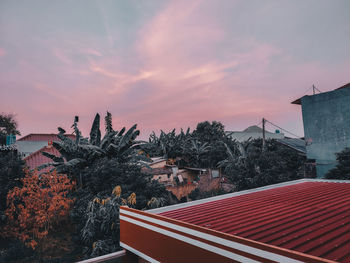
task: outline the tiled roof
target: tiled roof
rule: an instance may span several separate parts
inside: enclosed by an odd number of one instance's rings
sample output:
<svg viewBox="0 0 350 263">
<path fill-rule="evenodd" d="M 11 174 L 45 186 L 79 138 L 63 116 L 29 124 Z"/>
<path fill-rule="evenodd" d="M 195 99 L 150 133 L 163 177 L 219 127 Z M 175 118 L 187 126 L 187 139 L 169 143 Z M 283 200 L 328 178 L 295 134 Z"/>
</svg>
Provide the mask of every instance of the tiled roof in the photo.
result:
<svg viewBox="0 0 350 263">
<path fill-rule="evenodd" d="M 50 146 L 44 146 L 44 147 L 33 153 L 23 159 L 26 163 L 29 169 L 34 169 L 43 164 L 47 163 L 52 162 L 52 160 L 42 154 L 42 152 L 47 152 L 53 154 L 57 156 L 60 156 L 60 154 L 54 147 Z M 41 171 L 47 171 L 51 169 L 52 168 L 46 168 Z"/>
<path fill-rule="evenodd" d="M 20 141 L 58 141 L 60 140 L 57 135 L 58 134 L 29 134 L 17 140 Z M 64 135 L 72 139 L 75 139 L 75 135 L 71 134 L 66 134 Z"/>
<path fill-rule="evenodd" d="M 343 183 L 324 181 L 306 181 L 259 191 L 244 193 L 235 193 L 220 197 L 221 199 L 213 201 L 207 201 L 194 205 L 187 203 L 182 208 L 162 209 L 166 212 L 154 212 L 162 216 L 228 234 L 299 252 L 318 257 L 341 262 L 350 262 L 350 183 Z"/>
<path fill-rule="evenodd" d="M 143 167 L 142 172 L 149 175 L 155 175 L 166 174 L 170 174 L 172 173 L 172 169 L 170 168 L 154 168 L 148 169 L 150 168 L 144 168 Z"/>
</svg>

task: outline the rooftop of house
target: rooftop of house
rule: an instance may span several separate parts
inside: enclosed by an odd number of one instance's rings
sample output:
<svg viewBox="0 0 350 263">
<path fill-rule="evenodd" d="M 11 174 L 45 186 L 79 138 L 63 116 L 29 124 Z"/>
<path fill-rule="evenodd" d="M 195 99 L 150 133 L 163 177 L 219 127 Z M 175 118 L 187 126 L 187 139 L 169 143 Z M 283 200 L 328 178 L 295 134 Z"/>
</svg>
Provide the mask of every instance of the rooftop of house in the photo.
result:
<svg viewBox="0 0 350 263">
<path fill-rule="evenodd" d="M 195 247 L 202 249 L 198 256 L 205 252 L 210 257 L 217 262 L 227 262 L 219 258 L 241 259 L 245 261 L 249 261 L 308 262 L 350 262 L 350 181 L 339 181 L 308 179 L 300 180 L 273 185 L 175 205 L 142 212 L 143 226 L 147 226 L 147 217 L 152 218 L 152 222 L 157 224 L 157 233 L 185 242 L 181 245 L 181 249 L 193 254 L 197 253 Z M 137 224 L 137 212 L 128 208 L 123 208 L 127 212 L 121 211 L 122 218 L 128 221 L 128 214 L 134 217 L 133 223 Z M 121 241 L 126 249 L 134 241 L 122 234 Z M 157 252 L 150 251 L 150 256 L 162 258 Z M 201 243 L 189 243 L 186 239 L 200 240 Z M 182 232 L 181 228 L 191 229 Z M 164 226 L 168 232 L 164 232 Z M 172 243 L 177 244 L 178 240 Z M 173 224 L 178 226 L 173 228 Z M 169 244 L 173 241 L 169 240 Z"/>
<path fill-rule="evenodd" d="M 150 168 L 143 167 L 142 169 L 143 173 L 144 173 L 148 175 L 157 175 L 166 174 L 170 174 L 172 173 L 172 169 L 170 168 L 165 168 L 167 167 L 161 168 L 154 168 L 148 169 Z"/>
<path fill-rule="evenodd" d="M 229 135 L 233 133 L 262 133 L 263 131 L 263 129 L 256 125 L 252 125 L 254 126 L 250 126 L 242 131 L 227 131 L 226 133 Z M 268 134 L 275 134 L 275 133 L 267 131 L 265 132 Z"/>
<path fill-rule="evenodd" d="M 60 156 L 60 154 L 57 149 L 52 146 L 45 146 L 43 147 L 24 158 L 23 159 L 26 163 L 29 169 L 36 169 L 37 167 L 46 163 L 48 163 L 52 162 L 52 160 L 42 154 L 42 152 L 47 152 L 53 154 L 57 156 Z M 46 171 L 49 169 L 46 169 L 42 171 Z"/>
<path fill-rule="evenodd" d="M 305 140 L 297 138 L 285 138 L 281 139 L 277 139 L 277 143 L 278 142 L 297 151 L 303 154 L 306 154 L 306 145 Z"/>
<path fill-rule="evenodd" d="M 18 139 L 17 141 L 54 141 L 58 141 L 60 140 L 57 135 L 58 134 L 52 134 L 54 133 L 49 134 L 39 133 L 32 133 Z M 64 135 L 72 139 L 75 139 L 75 135 L 73 134 L 66 134 Z"/>
</svg>

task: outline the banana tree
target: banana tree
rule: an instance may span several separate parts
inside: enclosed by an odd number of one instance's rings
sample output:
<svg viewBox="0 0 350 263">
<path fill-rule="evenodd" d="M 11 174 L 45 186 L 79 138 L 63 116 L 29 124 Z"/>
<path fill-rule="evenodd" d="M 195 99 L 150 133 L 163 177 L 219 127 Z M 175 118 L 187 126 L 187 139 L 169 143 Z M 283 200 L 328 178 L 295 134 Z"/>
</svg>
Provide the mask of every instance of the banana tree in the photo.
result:
<svg viewBox="0 0 350 263">
<path fill-rule="evenodd" d="M 40 170 L 46 167 L 53 167 L 52 170 L 56 169 L 58 173 L 65 173 L 77 178 L 80 177 L 82 169 L 103 158 L 114 158 L 121 163 L 135 163 L 147 159 L 144 155 L 140 154 L 139 147 L 139 142 L 135 140 L 140 133 L 135 123 L 127 132 L 125 127 L 118 131 L 113 130 L 110 113 L 107 113 L 106 119 L 106 133 L 101 141 L 100 122 L 100 115 L 97 113 L 93 122 L 90 134 L 90 140 L 83 138 L 77 124 L 76 120 L 72 126 L 77 139 L 73 140 L 65 136 L 66 131 L 62 128 L 58 128 L 59 133 L 58 136 L 61 141 L 53 142 L 53 146 L 60 152 L 60 157 L 46 152 L 41 153 L 52 160 L 52 162 L 42 165 L 37 169 Z"/>
</svg>

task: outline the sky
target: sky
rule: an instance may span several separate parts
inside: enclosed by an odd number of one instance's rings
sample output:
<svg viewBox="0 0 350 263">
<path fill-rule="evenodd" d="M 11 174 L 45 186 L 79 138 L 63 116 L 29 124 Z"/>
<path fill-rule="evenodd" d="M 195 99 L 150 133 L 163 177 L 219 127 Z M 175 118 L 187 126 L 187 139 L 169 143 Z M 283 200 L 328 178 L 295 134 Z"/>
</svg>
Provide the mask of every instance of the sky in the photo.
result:
<svg viewBox="0 0 350 263">
<path fill-rule="evenodd" d="M 21 1 L 1 0 L 0 8 L 0 112 L 15 114 L 22 136 L 31 133 L 54 133 L 59 125 L 69 132 L 75 115 L 80 116 L 79 125 L 84 135 L 88 137 L 94 116 L 98 112 L 104 117 L 107 110 L 112 113 L 114 129 L 119 130 L 137 123 L 143 139 L 152 131 L 193 128 L 201 121 L 221 121 L 228 130 L 242 130 L 251 125 L 259 124 L 263 117 L 293 133 L 302 136 L 303 128 L 300 106 L 289 104 L 295 99 L 311 92 L 310 88 L 313 84 L 322 92 L 332 90 L 350 82 L 350 0 L 294 0 L 287 1 L 251 0 L 247 1 L 223 0 L 190 1 L 138 0 L 113 1 L 69 0 L 52 1 L 42 0 Z M 274 132 L 274 127 L 266 127 Z"/>
</svg>

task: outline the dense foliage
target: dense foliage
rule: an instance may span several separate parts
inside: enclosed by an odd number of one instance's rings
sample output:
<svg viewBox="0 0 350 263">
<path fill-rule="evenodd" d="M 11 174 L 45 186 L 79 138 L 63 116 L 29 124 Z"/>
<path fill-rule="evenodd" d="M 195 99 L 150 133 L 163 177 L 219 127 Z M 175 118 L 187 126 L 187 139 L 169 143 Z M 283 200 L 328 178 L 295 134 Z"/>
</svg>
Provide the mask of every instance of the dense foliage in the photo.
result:
<svg viewBox="0 0 350 263">
<path fill-rule="evenodd" d="M 134 193 L 138 198 L 138 202 L 133 204 L 136 208 L 141 209 L 147 208 L 149 201 L 153 199 L 158 200 L 165 200 L 160 203 L 164 205 L 168 203 L 169 195 L 164 186 L 160 184 L 141 172 L 141 168 L 140 161 L 144 161 L 149 160 L 141 149 L 140 145 L 143 142 L 135 141 L 140 132 L 136 129 L 136 124 L 129 129 L 123 128 L 119 131 L 115 131 L 112 126 L 112 118 L 111 114 L 107 112 L 105 119 L 105 128 L 106 132 L 102 139 L 100 129 L 100 115 L 96 114 L 91 130 L 89 139 L 83 137 L 78 127 L 77 118 L 72 126 L 77 139 L 73 140 L 65 136 L 65 130 L 59 128 L 59 137 L 62 142 L 54 142 L 53 146 L 60 152 L 61 156 L 57 157 L 47 153 L 42 153 L 46 156 L 52 159 L 52 162 L 41 167 L 53 166 L 59 172 L 64 172 L 73 180 L 78 182 L 79 188 L 73 194 L 76 199 L 71 216 L 76 225 L 77 233 L 81 238 L 78 242 L 82 247 L 88 248 L 84 250 L 86 256 L 94 256 L 105 251 L 115 251 L 119 246 L 119 238 L 114 231 L 106 231 L 99 228 L 95 229 L 94 225 L 88 224 L 93 216 L 95 222 L 103 219 L 98 216 L 99 211 L 103 211 L 107 207 L 117 205 L 110 200 L 117 200 L 110 197 L 109 201 L 103 204 L 92 202 L 92 200 L 107 200 L 108 196 L 112 191 L 114 186 L 118 185 L 123 188 L 123 194 L 119 197 L 126 199 Z M 95 248 L 91 250 L 91 242 L 95 243 Z M 111 217 L 117 220 L 118 214 Z M 86 238 L 88 236 L 95 237 L 90 240 Z M 88 233 L 87 229 L 92 231 Z"/>
<path fill-rule="evenodd" d="M 236 186 L 236 190 L 248 189 L 281 182 L 298 179 L 304 177 L 302 169 L 305 162 L 305 157 L 294 150 L 280 144 L 274 140 L 267 140 L 264 151 L 262 145 L 262 139 L 256 139 L 251 141 L 247 141 L 243 143 L 239 143 L 238 152 L 235 153 L 231 151 L 229 147 L 226 146 L 227 158 L 220 163 L 220 165 L 224 170 L 227 179 Z"/>
<path fill-rule="evenodd" d="M 23 166 L 24 168 L 24 163 L 21 159 L 17 154 L 17 151 L 8 150 L 4 151 L 0 151 L 0 215 L 6 208 L 6 197 L 9 191 L 15 187 L 21 186 L 21 181 L 20 179 L 24 177 Z"/>
<path fill-rule="evenodd" d="M 60 142 L 53 142 L 53 146 L 59 151 L 60 156 L 42 153 L 53 161 L 38 168 L 53 167 L 52 174 L 28 175 L 21 181 L 21 162 L 16 155 L 0 156 L 0 180 L 1 208 L 6 209 L 5 197 L 8 193 L 8 201 L 6 234 L 23 241 L 25 243 L 14 243 L 6 249 L 6 259 L 15 259 L 15 248 L 23 252 L 28 258 L 32 257 L 34 261 L 43 257 L 29 253 L 24 244 L 41 251 L 45 250 L 53 259 L 55 253 L 42 245 L 45 238 L 51 247 L 60 247 L 67 257 L 56 255 L 57 262 L 74 261 L 83 257 L 87 258 L 113 252 L 119 249 L 119 206 L 126 205 L 139 209 L 146 209 L 159 207 L 177 202 L 164 186 L 142 172 L 142 165 L 149 161 L 149 157 L 164 157 L 170 162 L 183 166 L 202 168 L 220 168 L 229 183 L 235 186 L 236 191 L 295 179 L 304 176 L 299 172 L 306 158 L 272 140 L 268 140 L 263 150 L 261 140 L 254 140 L 241 143 L 232 140 L 225 134 L 224 127 L 220 122 L 200 122 L 192 132 L 188 129 L 177 134 L 175 129 L 168 133 L 161 131 L 159 137 L 155 133 L 151 134 L 148 142 L 138 141 L 137 138 L 140 133 L 135 125 L 128 129 L 122 128 L 118 131 L 114 130 L 112 124 L 112 116 L 108 111 L 105 117 L 105 135 L 100 132 L 100 115 L 96 114 L 92 124 L 89 138 L 83 137 L 78 126 L 78 117 L 75 118 L 72 128 L 76 137 L 72 139 L 65 136 L 66 131 L 58 127 Z M 192 200 L 199 199 L 225 193 L 222 189 L 205 192 L 196 189 L 188 196 Z M 64 220 L 69 220 L 69 224 L 61 228 L 57 225 Z M 42 204 L 39 200 L 46 200 Z"/>
<path fill-rule="evenodd" d="M 325 178 L 330 179 L 335 179 L 350 180 L 350 148 L 345 148 L 344 150 L 336 154 L 337 159 L 338 163 L 336 167 L 328 172 L 325 177 Z"/>
<path fill-rule="evenodd" d="M 184 166 L 207 168 L 213 168 L 217 167 L 218 163 L 226 157 L 226 152 L 225 144 L 232 149 L 236 147 L 236 143 L 226 136 L 223 125 L 219 122 L 213 121 L 212 123 L 205 121 L 198 124 L 195 130 L 191 133 L 189 129 L 185 133 L 182 129 L 179 134 L 176 134 L 175 129 L 168 133 L 161 131 L 160 135 L 158 138 L 155 133 L 152 133 L 147 144 L 142 145 L 141 148 L 148 154 L 153 157 L 158 156 L 174 159 L 181 158 L 181 165 Z"/>
<path fill-rule="evenodd" d="M 54 227 L 56 227 L 66 219 L 73 200 L 67 196 L 73 188 L 74 184 L 68 179 L 66 175 L 59 175 L 55 172 L 40 175 L 27 173 L 22 180 L 23 187 L 16 187 L 8 193 L 7 200 L 8 207 L 6 213 L 8 223 L 5 229 L 7 235 L 19 239 L 29 247 L 35 249 Z"/>
</svg>

